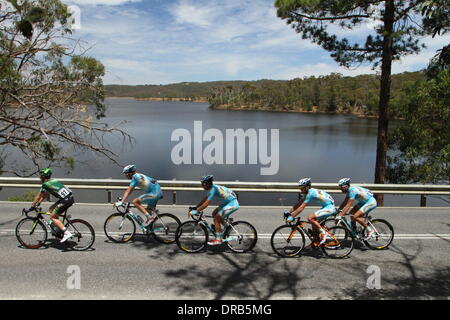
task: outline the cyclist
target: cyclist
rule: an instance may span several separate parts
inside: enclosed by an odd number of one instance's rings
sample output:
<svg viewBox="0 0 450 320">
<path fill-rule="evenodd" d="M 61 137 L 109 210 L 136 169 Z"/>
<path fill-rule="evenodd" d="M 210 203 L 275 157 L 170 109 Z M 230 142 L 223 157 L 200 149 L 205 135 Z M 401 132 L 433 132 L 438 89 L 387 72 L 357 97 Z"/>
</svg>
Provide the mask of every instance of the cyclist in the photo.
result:
<svg viewBox="0 0 450 320">
<path fill-rule="evenodd" d="M 71 190 L 56 179 L 51 179 L 52 174 L 52 170 L 49 168 L 46 168 L 39 170 L 39 173 L 42 184 L 40 191 L 35 197 L 32 203 L 31 208 L 35 208 L 51 194 L 58 199 L 49 209 L 50 217 L 54 224 L 64 233 L 63 238 L 59 241 L 62 243 L 68 240 L 72 235 L 64 226 L 62 222 L 58 219 L 59 214 L 64 213 L 68 208 L 74 204 L 74 198 Z"/>
<path fill-rule="evenodd" d="M 213 183 L 213 175 L 208 175 L 201 178 L 201 183 L 203 188 L 208 191 L 207 195 L 200 203 L 195 209 L 190 212 L 193 215 L 195 215 L 207 208 L 214 197 L 219 198 L 222 202 L 213 212 L 214 225 L 216 234 L 216 238 L 213 240 L 208 242 L 209 245 L 219 245 L 223 243 L 223 240 L 221 235 L 222 229 L 221 225 L 224 218 L 228 218 L 231 214 L 238 210 L 240 206 L 237 200 L 237 197 L 234 192 L 230 189 L 223 186 L 217 185 Z"/>
<path fill-rule="evenodd" d="M 141 173 L 136 173 L 136 165 L 126 165 L 121 173 L 126 175 L 128 179 L 131 179 L 131 183 L 125 192 L 121 200 L 115 203 L 116 206 L 122 206 L 123 204 L 136 187 L 139 187 L 143 189 L 145 193 L 139 197 L 134 199 L 132 202 L 146 217 L 145 224 L 148 224 L 154 219 L 153 214 L 159 199 L 163 198 L 163 194 L 160 186 L 156 179 L 151 178 Z M 143 205 L 143 204 L 147 204 L 150 211 L 149 213 Z"/>
<path fill-rule="evenodd" d="M 349 178 L 343 178 L 338 181 L 338 185 L 342 192 L 346 194 L 346 197 L 343 202 L 338 209 L 340 212 L 336 217 L 336 221 L 339 221 L 348 211 L 354 204 L 354 206 L 351 212 L 354 214 L 351 219 L 352 226 L 355 226 L 355 220 L 359 223 L 365 228 L 367 228 L 368 232 L 365 239 L 366 240 L 370 239 L 375 231 L 371 229 L 361 216 L 368 213 L 377 207 L 377 202 L 373 195 L 371 191 L 365 188 L 358 186 L 350 186 L 350 182 L 351 182 Z"/>
<path fill-rule="evenodd" d="M 330 216 L 336 214 L 336 210 L 333 198 L 327 193 L 325 191 L 316 189 L 311 187 L 311 178 L 302 178 L 298 183 L 300 187 L 301 192 L 305 195 L 305 201 L 301 200 L 290 210 L 286 212 L 289 213 L 288 220 L 292 222 L 294 221 L 296 216 L 302 212 L 309 203 L 314 202 L 319 204 L 322 208 L 314 213 L 313 213 L 308 216 L 308 220 L 311 224 L 314 232 L 319 233 L 320 239 L 320 245 L 331 239 L 328 235 L 326 231 L 322 228 L 319 221 L 325 219 Z"/>
</svg>

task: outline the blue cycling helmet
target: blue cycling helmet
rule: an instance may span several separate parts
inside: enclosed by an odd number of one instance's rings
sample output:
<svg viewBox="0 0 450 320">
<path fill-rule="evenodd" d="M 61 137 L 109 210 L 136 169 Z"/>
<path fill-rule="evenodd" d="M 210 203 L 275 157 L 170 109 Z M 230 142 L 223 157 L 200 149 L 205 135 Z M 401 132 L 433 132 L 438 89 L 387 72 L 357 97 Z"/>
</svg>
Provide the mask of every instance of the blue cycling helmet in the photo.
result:
<svg viewBox="0 0 450 320">
<path fill-rule="evenodd" d="M 135 165 L 126 165 L 128 166 L 124 167 L 124 170 L 123 168 L 122 174 L 132 173 L 136 172 L 136 168 Z"/>
<path fill-rule="evenodd" d="M 338 181 L 338 186 L 341 187 L 347 185 L 349 186 L 351 181 L 350 182 L 350 178 L 343 178 Z"/>
<path fill-rule="evenodd" d="M 213 182 L 213 175 L 208 175 L 203 177 L 202 177 L 200 181 L 201 181 L 202 185 L 204 183 L 212 184 Z"/>
</svg>

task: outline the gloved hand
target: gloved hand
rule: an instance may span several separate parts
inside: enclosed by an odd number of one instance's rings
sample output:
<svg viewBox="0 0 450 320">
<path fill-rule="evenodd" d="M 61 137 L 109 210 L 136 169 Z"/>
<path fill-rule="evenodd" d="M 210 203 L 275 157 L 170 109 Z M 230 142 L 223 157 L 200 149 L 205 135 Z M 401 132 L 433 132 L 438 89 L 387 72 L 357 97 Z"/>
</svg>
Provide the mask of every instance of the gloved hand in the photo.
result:
<svg viewBox="0 0 450 320">
<path fill-rule="evenodd" d="M 116 207 L 119 207 L 123 205 L 122 201 L 117 201 L 115 204 Z"/>
<path fill-rule="evenodd" d="M 192 215 L 197 215 L 198 213 L 198 211 L 196 210 L 191 210 L 190 213 Z"/>
<path fill-rule="evenodd" d="M 290 222 L 292 222 L 296 219 L 290 215 L 287 217 L 287 220 Z"/>
</svg>

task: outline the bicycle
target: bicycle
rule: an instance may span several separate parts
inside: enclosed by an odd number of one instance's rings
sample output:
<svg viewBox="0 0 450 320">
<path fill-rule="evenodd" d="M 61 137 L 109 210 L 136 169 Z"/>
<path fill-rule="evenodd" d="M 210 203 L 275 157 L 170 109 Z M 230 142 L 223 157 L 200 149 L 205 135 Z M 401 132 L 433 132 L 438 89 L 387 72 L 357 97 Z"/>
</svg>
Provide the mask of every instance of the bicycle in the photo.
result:
<svg viewBox="0 0 450 320">
<path fill-rule="evenodd" d="M 105 220 L 104 227 L 104 231 L 108 239 L 116 243 L 125 243 L 132 239 L 136 233 L 136 223 L 148 238 L 152 234 L 157 241 L 166 244 L 171 244 L 175 242 L 175 233 L 181 222 L 175 215 L 168 213 L 159 213 L 159 209 L 154 211 L 154 220 L 147 226 L 145 226 L 143 218 L 138 214 L 133 213 L 130 209 L 135 208 L 131 203 L 124 203 L 121 207 L 123 211 L 118 207 L 114 206 L 118 212 L 112 214 Z"/>
<path fill-rule="evenodd" d="M 207 221 L 203 218 L 203 212 L 200 212 L 196 215 L 187 214 L 194 220 L 187 221 L 181 224 L 177 230 L 176 235 L 176 242 L 179 248 L 184 251 L 190 253 L 196 253 L 201 251 L 206 247 L 210 235 L 215 237 L 217 236 L 214 225 L 209 225 Z M 253 249 L 257 242 L 257 231 L 251 224 L 245 221 L 238 221 L 234 222 L 233 218 L 227 217 L 223 219 L 223 224 L 224 228 L 221 234 L 223 241 L 229 249 L 236 253 L 244 253 Z M 190 207 L 189 212 L 197 208 L 194 207 Z M 204 216 L 208 218 L 212 218 L 212 216 Z"/>
<path fill-rule="evenodd" d="M 29 249 L 37 249 L 41 247 L 46 243 L 49 230 L 56 239 L 62 239 L 64 234 L 62 230 L 55 226 L 53 222 L 49 223 L 44 216 L 51 214 L 46 212 L 39 208 L 22 209 L 22 216 L 25 215 L 27 216 L 19 222 L 16 227 L 16 237 L 21 245 Z M 62 221 L 65 227 L 73 236 L 64 242 L 67 246 L 76 251 L 84 251 L 89 249 L 94 244 L 95 238 L 95 232 L 92 226 L 87 222 L 81 219 L 72 219 L 70 214 L 69 216 L 66 211 L 59 216 L 63 218 Z M 29 213 L 34 211 L 37 215 L 34 217 L 30 216 Z"/>
<path fill-rule="evenodd" d="M 297 217 L 295 223 L 288 222 L 289 213 L 283 213 L 283 217 L 285 221 L 285 225 L 282 225 L 275 229 L 271 237 L 271 247 L 276 254 L 282 257 L 293 257 L 299 255 L 305 247 L 306 240 L 305 235 L 310 239 L 312 248 L 320 248 L 325 255 L 331 258 L 345 258 L 352 252 L 354 245 L 354 239 L 351 233 L 346 228 L 339 226 L 334 226 L 329 229 L 325 227 L 325 230 L 331 238 L 331 239 L 320 245 L 317 238 L 319 234 L 315 234 L 312 229 L 306 229 L 305 224 L 312 224 Z"/>
<path fill-rule="evenodd" d="M 324 221 L 324 224 L 329 227 L 333 225 L 340 225 L 343 224 L 345 228 L 351 232 L 354 238 L 359 241 L 363 241 L 365 245 L 371 249 L 380 250 L 387 249 L 392 242 L 394 237 L 394 230 L 391 224 L 387 221 L 383 219 L 373 219 L 368 213 L 363 215 L 366 223 L 376 232 L 368 239 L 366 239 L 367 235 L 367 228 L 364 228 L 358 224 L 357 226 L 356 221 L 353 225 L 345 216 L 336 224 L 335 217 L 329 218 Z M 347 215 L 350 217 L 354 216 L 354 214 Z"/>
</svg>

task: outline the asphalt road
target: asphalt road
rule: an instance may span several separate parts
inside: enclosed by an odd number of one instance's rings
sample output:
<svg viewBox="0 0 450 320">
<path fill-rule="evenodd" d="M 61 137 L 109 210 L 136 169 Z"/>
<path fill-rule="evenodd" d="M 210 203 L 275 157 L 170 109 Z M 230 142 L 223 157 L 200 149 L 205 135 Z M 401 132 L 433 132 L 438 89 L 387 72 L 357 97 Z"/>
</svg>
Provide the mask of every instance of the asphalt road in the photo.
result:
<svg viewBox="0 0 450 320">
<path fill-rule="evenodd" d="M 348 259 L 337 260 L 325 258 L 311 252 L 295 258 L 281 258 L 274 254 L 270 246 L 270 235 L 275 228 L 283 223 L 281 214 L 285 208 L 244 207 L 234 214 L 235 220 L 247 220 L 257 228 L 259 239 L 256 247 L 251 253 L 235 254 L 222 247 L 209 247 L 207 251 L 197 254 L 188 254 L 179 250 L 176 245 L 163 245 L 154 240 L 139 236 L 132 242 L 125 244 L 115 244 L 108 241 L 103 232 L 103 224 L 107 216 L 113 212 L 112 205 L 91 205 L 75 204 L 70 211 L 73 217 L 88 220 L 96 231 L 96 240 L 92 250 L 85 252 L 64 251 L 64 246 L 55 243 L 45 248 L 34 250 L 21 248 L 14 234 L 15 227 L 20 218 L 21 209 L 30 205 L 18 203 L 0 203 L 0 299 L 208 299 L 398 299 L 450 299 L 450 208 L 378 208 L 372 216 L 390 220 L 397 235 L 389 250 L 378 251 L 367 250 L 362 246 L 356 248 Z M 183 221 L 187 220 L 186 207 L 160 206 L 160 212 L 172 212 Z M 373 270 L 380 269 L 380 289 L 368 289 L 368 283 L 373 285 Z M 72 280 L 73 265 L 80 273 L 79 290 Z M 303 217 L 314 209 L 309 207 Z"/>
</svg>

